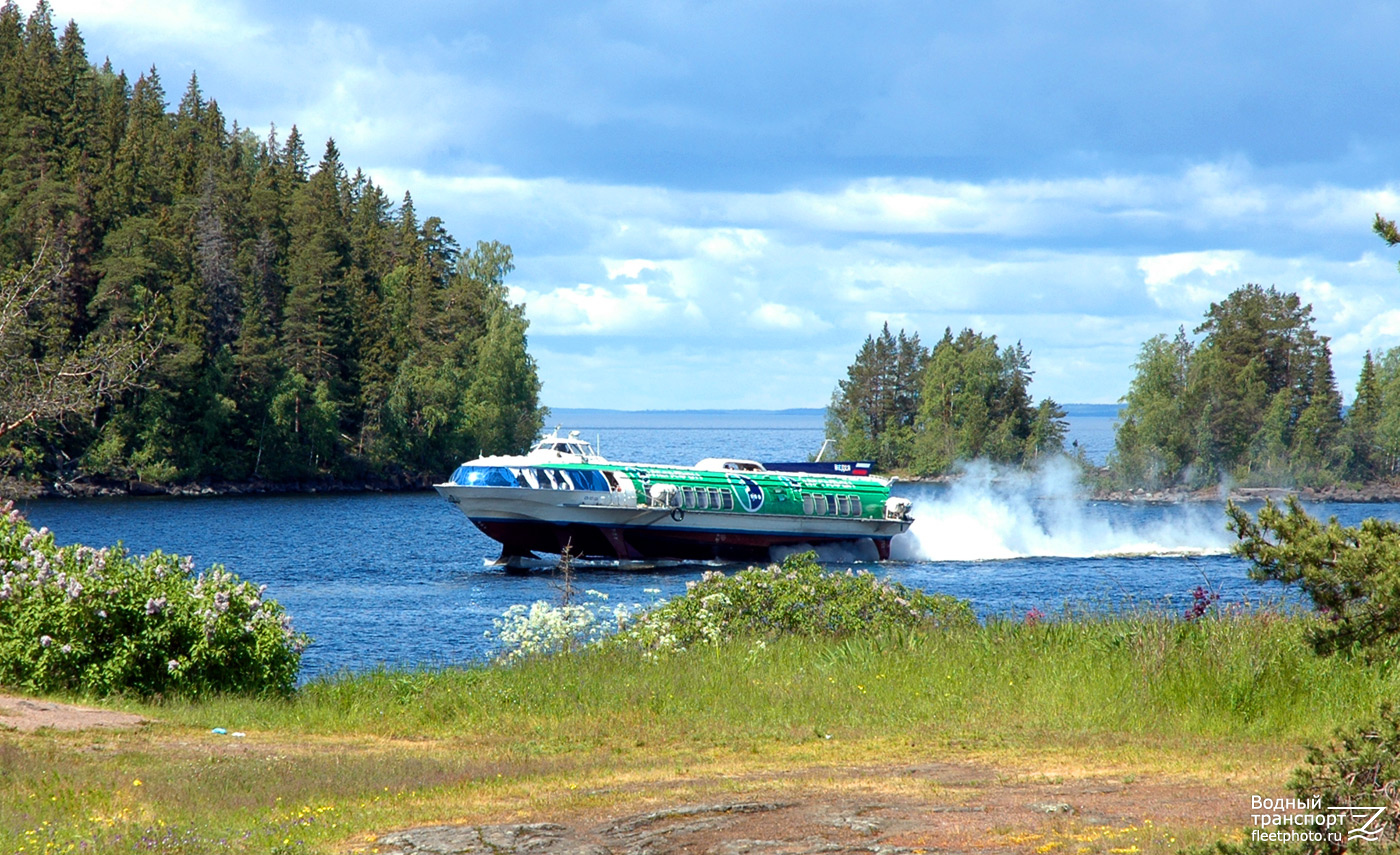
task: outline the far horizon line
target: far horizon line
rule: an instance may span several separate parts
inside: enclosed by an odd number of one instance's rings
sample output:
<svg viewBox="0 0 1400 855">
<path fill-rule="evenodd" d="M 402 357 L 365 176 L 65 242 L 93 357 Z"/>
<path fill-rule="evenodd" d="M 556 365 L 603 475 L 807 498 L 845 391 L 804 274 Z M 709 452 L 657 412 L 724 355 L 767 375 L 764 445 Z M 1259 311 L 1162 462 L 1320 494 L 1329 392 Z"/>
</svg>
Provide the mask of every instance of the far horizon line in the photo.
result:
<svg viewBox="0 0 1400 855">
<path fill-rule="evenodd" d="M 559 406 L 545 405 L 549 412 L 574 411 L 621 413 L 731 413 L 804 414 L 825 412 L 826 406 L 802 407 L 765 408 L 749 407 L 688 407 L 672 408 L 660 407 L 639 409 L 587 406 Z M 1115 407 L 1120 409 L 1125 405 L 1120 402 L 1103 403 L 1083 402 L 1071 402 L 1058 405 L 1064 408 L 1104 408 Z"/>
</svg>

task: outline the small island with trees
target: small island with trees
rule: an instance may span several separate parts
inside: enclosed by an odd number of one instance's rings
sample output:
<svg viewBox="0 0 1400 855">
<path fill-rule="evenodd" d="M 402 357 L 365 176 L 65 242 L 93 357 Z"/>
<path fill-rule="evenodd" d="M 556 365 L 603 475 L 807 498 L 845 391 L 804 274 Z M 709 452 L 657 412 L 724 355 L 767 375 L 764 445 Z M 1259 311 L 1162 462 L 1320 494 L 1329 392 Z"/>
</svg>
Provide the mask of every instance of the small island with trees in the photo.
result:
<svg viewBox="0 0 1400 855">
<path fill-rule="evenodd" d="M 1335 491 L 1349 487 L 1360 496 L 1393 498 L 1400 488 L 1394 478 L 1400 462 L 1400 348 L 1366 353 L 1351 407 L 1344 408 L 1332 366 L 1328 337 L 1315 330 L 1312 310 L 1294 294 L 1246 283 L 1207 309 L 1199 326 L 1153 337 L 1141 346 L 1130 387 L 1122 399 L 1112 452 L 1102 468 L 1083 460 L 1086 481 L 1108 495 L 1123 495 L 1130 491 L 1215 491 L 1220 485 Z M 1030 356 L 1020 344 L 999 347 L 995 338 L 966 328 L 955 337 L 949 329 L 930 352 L 916 334 L 892 334 L 887 324 L 878 336 L 869 336 L 833 394 L 826 425 L 841 455 L 876 461 L 881 467 L 921 477 L 947 476 L 967 461 L 979 458 L 1014 466 L 1031 466 L 1048 455 L 1065 454 L 1066 412 L 1051 399 L 1032 399 Z M 1378 216 L 1373 228 L 1392 244 L 1400 242 L 1393 223 Z"/>
</svg>

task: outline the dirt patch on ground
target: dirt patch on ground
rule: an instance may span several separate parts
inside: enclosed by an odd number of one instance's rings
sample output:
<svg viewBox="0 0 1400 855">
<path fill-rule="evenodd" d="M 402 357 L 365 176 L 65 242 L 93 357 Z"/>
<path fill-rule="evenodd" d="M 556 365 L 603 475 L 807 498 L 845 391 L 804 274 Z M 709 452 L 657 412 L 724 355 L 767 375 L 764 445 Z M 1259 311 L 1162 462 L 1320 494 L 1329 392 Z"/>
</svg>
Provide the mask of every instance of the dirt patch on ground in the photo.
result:
<svg viewBox="0 0 1400 855">
<path fill-rule="evenodd" d="M 32 732 L 45 728 L 64 731 L 75 731 L 91 729 L 133 729 L 146 723 L 147 719 L 137 715 L 102 709 L 12 696 L 0 694 L 0 729 L 13 729 L 22 732 Z"/>
<path fill-rule="evenodd" d="M 713 853 L 719 855 L 814 855 L 832 853 L 880 853 L 884 855 L 925 852 L 1050 853 L 1177 851 L 1181 830 L 1232 830 L 1248 824 L 1249 801 L 1238 792 L 1193 782 L 1091 778 L 1048 782 L 1021 780 L 989 767 L 939 763 L 926 766 L 835 770 L 823 787 L 776 782 L 749 789 L 739 798 L 690 801 L 635 813 L 575 811 L 562 815 L 522 817 L 511 823 L 441 825 L 403 830 L 378 837 L 378 851 L 417 855 L 525 855 L 548 852 L 572 855 L 660 855 L 664 853 Z"/>
</svg>

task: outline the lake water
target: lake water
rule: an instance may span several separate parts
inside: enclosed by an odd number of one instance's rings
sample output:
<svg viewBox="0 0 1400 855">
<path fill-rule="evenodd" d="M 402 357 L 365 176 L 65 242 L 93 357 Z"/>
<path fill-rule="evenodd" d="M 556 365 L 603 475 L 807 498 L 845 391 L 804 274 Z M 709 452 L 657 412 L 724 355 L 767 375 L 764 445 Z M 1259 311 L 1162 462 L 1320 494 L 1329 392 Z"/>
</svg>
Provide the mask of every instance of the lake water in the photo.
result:
<svg viewBox="0 0 1400 855">
<path fill-rule="evenodd" d="M 34 524 L 52 528 L 61 543 L 111 544 L 120 541 L 137 554 L 157 549 L 194 556 L 198 568 L 217 563 L 260 585 L 288 609 L 297 628 L 315 639 L 303 658 L 303 677 L 381 665 L 437 665 L 479 660 L 491 654 L 493 620 L 513 604 L 557 599 L 554 575 L 546 570 L 512 574 L 486 565 L 500 549 L 434 493 L 202 498 L 142 498 L 30 501 L 21 506 Z M 1077 496 L 1069 466 L 1030 477 L 981 467 L 951 488 L 898 483 L 894 492 L 914 500 L 915 526 L 895 542 L 895 560 L 867 567 L 905 584 L 970 599 L 980 614 L 1021 616 L 1032 609 L 1148 607 L 1183 611 L 1198 584 L 1215 588 L 1226 602 L 1278 600 L 1282 589 L 1248 582 L 1245 563 L 1228 555 L 1230 540 L 1220 505 L 1151 506 L 1088 501 Z M 560 410 L 551 420 L 601 441 L 601 452 L 614 459 L 689 464 L 705 456 L 801 460 L 822 443 L 821 413 L 626 413 Z M 610 602 L 645 605 L 679 593 L 711 565 L 686 564 L 625 571 L 603 565 L 581 568 L 576 584 L 608 594 Z M 1072 418 L 1072 433 L 1092 459 L 1102 460 L 1112 443 L 1112 410 Z M 1368 515 L 1400 520 L 1400 505 L 1320 505 L 1310 510 L 1352 523 Z M 847 555 L 827 554 L 822 557 L 838 568 L 853 566 Z"/>
</svg>

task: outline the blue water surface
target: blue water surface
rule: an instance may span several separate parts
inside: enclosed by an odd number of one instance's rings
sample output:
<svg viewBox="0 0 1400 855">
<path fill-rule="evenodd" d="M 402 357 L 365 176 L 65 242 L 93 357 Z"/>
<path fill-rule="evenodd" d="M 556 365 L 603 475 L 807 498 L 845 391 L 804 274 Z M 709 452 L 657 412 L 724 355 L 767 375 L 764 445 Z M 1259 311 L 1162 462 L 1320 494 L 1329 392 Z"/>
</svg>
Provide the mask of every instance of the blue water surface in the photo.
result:
<svg viewBox="0 0 1400 855">
<path fill-rule="evenodd" d="M 488 566 L 500 549 L 433 492 L 230 497 L 161 497 L 29 501 L 21 506 L 34 524 L 50 527 L 61 543 L 111 544 L 120 541 L 136 554 L 159 550 L 193 556 L 199 569 L 217 563 L 260 585 L 288 609 L 296 627 L 315 639 L 303 658 L 303 679 L 344 670 L 362 670 L 381 665 L 439 665 L 480 660 L 491 655 L 493 621 L 513 604 L 558 599 L 557 578 L 548 568 L 519 573 Z M 970 599 L 980 614 L 1020 616 L 1033 608 L 1050 615 L 1068 608 L 1116 609 L 1135 606 L 1184 611 L 1196 586 L 1210 586 L 1227 602 L 1278 600 L 1283 590 L 1248 582 L 1245 564 L 1229 554 L 1221 505 L 1158 506 L 1095 502 L 1075 498 L 1061 483 L 992 479 L 978 487 L 896 484 L 896 492 L 914 500 L 915 530 L 896 544 L 900 560 L 863 566 L 903 583 Z M 702 413 L 635 416 L 611 413 L 563 424 L 601 441 L 603 453 L 614 459 L 687 464 L 713 454 L 763 459 L 804 459 L 821 445 L 821 413 L 801 410 L 798 416 Z M 677 594 L 713 565 L 677 564 L 640 569 L 595 565 L 580 568 L 577 585 L 607 595 L 610 603 L 644 606 Z M 1368 514 L 1400 519 L 1400 505 L 1321 505 L 1311 510 L 1352 524 Z M 848 556 L 826 554 L 833 567 L 858 566 Z"/>
</svg>

